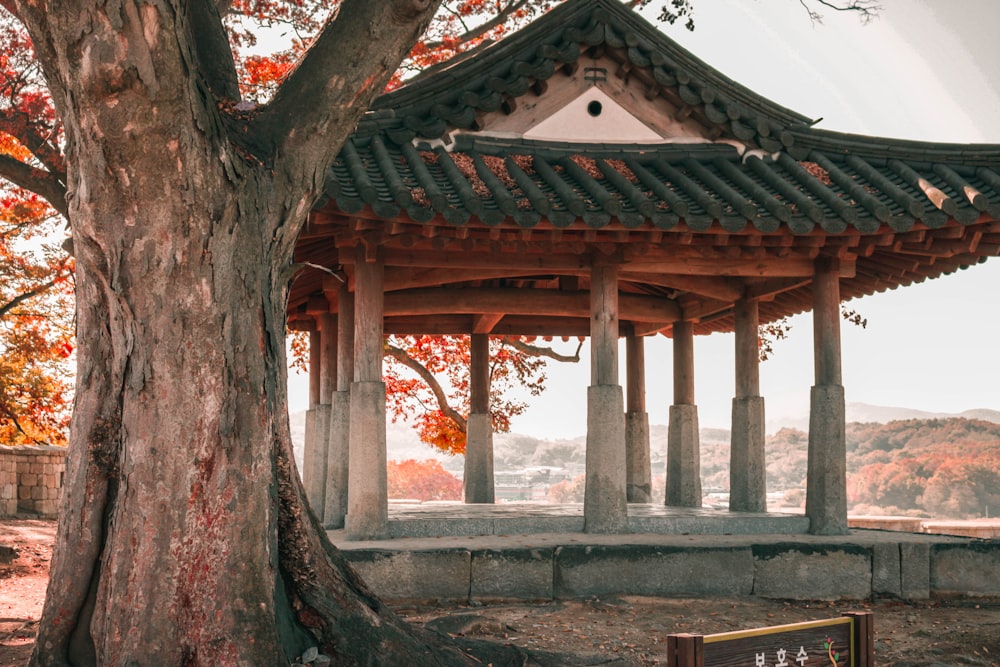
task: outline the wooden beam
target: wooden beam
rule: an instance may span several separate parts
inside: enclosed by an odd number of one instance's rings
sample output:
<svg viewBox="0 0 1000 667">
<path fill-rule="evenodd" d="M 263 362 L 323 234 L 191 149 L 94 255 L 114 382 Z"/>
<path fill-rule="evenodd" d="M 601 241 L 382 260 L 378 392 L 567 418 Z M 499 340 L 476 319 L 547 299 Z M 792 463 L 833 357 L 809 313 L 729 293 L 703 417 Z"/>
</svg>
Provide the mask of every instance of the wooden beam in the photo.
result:
<svg viewBox="0 0 1000 667">
<path fill-rule="evenodd" d="M 626 270 L 619 273 L 620 280 L 664 287 L 692 293 L 720 300 L 734 301 L 742 295 L 742 288 L 737 282 L 730 278 L 719 278 L 712 276 L 698 276 L 652 273 Z"/>
<path fill-rule="evenodd" d="M 726 246 L 715 250 L 671 245 L 668 251 L 655 253 L 634 258 L 621 266 L 620 270 L 627 273 L 652 273 L 685 276 L 720 277 L 807 277 L 812 275 L 813 259 L 806 255 L 751 257 L 731 257 L 729 251 L 740 253 L 739 248 Z M 590 257 L 580 254 L 563 253 L 493 252 L 487 253 L 458 251 L 408 250 L 385 248 L 383 252 L 385 266 L 439 269 L 446 266 L 451 270 L 513 270 L 548 273 L 582 275 L 589 273 Z M 846 260 L 841 262 L 841 277 L 853 277 L 854 261 Z M 342 252 L 339 260 L 346 265 L 354 261 Z"/>
<path fill-rule="evenodd" d="M 522 315 L 569 317 L 590 317 L 589 293 L 584 291 L 572 292 L 557 290 L 493 288 L 425 288 L 421 289 L 395 291 L 385 295 L 385 314 L 395 316 L 465 313 L 469 314 L 502 313 Z M 627 294 L 621 294 L 619 298 L 620 317 L 625 320 L 662 322 L 677 320 L 680 316 L 680 311 L 675 302 L 661 297 Z"/>
<path fill-rule="evenodd" d="M 450 265 L 445 268 L 387 267 L 385 271 L 384 288 L 386 292 L 408 289 L 482 280 L 539 275 L 539 271 L 535 269 L 526 269 L 494 268 L 487 266 L 469 269 L 454 269 Z"/>
<path fill-rule="evenodd" d="M 472 334 L 487 334 L 491 333 L 493 329 L 504 317 L 505 313 L 487 313 L 473 316 L 473 325 Z"/>
</svg>

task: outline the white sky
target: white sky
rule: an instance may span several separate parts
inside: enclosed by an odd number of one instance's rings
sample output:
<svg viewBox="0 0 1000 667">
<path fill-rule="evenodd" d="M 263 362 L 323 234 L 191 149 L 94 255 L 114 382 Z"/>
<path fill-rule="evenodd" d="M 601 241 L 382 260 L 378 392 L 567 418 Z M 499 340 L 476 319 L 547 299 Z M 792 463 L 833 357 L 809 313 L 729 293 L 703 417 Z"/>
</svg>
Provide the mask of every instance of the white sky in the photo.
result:
<svg viewBox="0 0 1000 667">
<path fill-rule="evenodd" d="M 722 73 L 776 102 L 812 118 L 823 118 L 818 127 L 839 131 L 933 141 L 1000 143 L 1000 43 L 992 33 L 1000 22 L 1000 1 L 986 0 L 884 0 L 880 19 L 863 27 L 854 16 L 826 10 L 823 25 L 812 25 L 797 0 L 696 0 L 694 34 L 678 26 L 665 28 L 669 35 Z M 843 323 L 843 372 L 847 401 L 948 412 L 977 408 L 1000 409 L 1000 303 L 995 294 L 1000 287 L 1000 259 L 955 274 L 849 303 L 869 321 L 866 329 Z M 806 416 L 813 375 L 811 314 L 793 317 L 790 339 L 777 342 L 774 358 L 761 365 L 761 391 L 766 400 L 768 419 Z M 581 365 L 550 364 L 548 392 L 531 400 L 531 408 L 513 422 L 513 430 L 541 437 L 572 437 L 585 433 L 589 351 L 585 348 Z M 696 395 L 702 427 L 728 427 L 734 384 L 732 335 L 716 335 L 695 338 Z M 671 342 L 662 336 L 646 340 L 647 404 L 651 424 L 665 424 L 672 397 Z M 291 376 L 291 410 L 305 410 L 307 397 L 304 377 Z"/>
</svg>

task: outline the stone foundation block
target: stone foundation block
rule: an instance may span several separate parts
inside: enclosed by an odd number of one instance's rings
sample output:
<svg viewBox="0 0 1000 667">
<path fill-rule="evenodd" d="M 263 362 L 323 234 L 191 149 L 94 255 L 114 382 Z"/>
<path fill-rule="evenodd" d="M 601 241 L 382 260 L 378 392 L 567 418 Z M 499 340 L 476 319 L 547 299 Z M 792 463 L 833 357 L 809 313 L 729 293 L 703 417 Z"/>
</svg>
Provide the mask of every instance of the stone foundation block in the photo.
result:
<svg viewBox="0 0 1000 667">
<path fill-rule="evenodd" d="M 343 551 L 344 555 L 351 565 L 379 597 L 392 600 L 421 599 L 436 599 L 467 600 L 470 594 L 471 554 L 466 550 L 444 551 L 425 551 L 405 552 L 360 549 Z"/>
<path fill-rule="evenodd" d="M 553 599 L 553 563 L 554 553 L 552 549 L 506 549 L 501 551 L 493 550 L 473 551 L 471 557 L 471 588 L 470 597 L 474 599 L 506 599 L 549 600 Z"/>
<path fill-rule="evenodd" d="M 782 543 L 771 545 L 756 545 L 752 546 L 755 568 L 753 594 L 762 597 L 781 599 L 866 599 L 872 594 L 872 555 L 868 548 L 855 545 L 844 545 L 830 546 Z"/>
<path fill-rule="evenodd" d="M 748 595 L 752 592 L 754 563 L 750 548 L 745 547 L 696 549 L 645 545 L 616 545 L 612 546 L 565 546 L 557 549 L 555 557 L 555 597 L 565 598 L 612 594 L 665 595 Z"/>
<path fill-rule="evenodd" d="M 973 596 L 1000 596 L 1000 554 L 1000 540 L 985 540 L 958 544 L 936 544 L 930 550 L 930 585 L 931 593 L 936 596 L 968 595 Z M 983 576 L 989 572 L 994 576 Z"/>
<path fill-rule="evenodd" d="M 900 565 L 901 597 L 911 600 L 926 599 L 930 597 L 930 546 L 925 543 L 901 543 L 899 547 L 900 555 Z"/>
</svg>

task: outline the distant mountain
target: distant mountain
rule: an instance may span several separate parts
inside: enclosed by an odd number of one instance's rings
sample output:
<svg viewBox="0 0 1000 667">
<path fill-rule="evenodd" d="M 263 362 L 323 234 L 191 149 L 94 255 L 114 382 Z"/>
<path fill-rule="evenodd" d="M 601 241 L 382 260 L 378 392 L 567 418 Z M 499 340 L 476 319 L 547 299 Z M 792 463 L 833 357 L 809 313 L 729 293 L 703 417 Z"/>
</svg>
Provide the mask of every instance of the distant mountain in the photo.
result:
<svg viewBox="0 0 1000 667">
<path fill-rule="evenodd" d="M 1000 411 L 983 408 L 967 410 L 959 413 L 934 412 L 902 407 L 880 406 L 849 401 L 846 405 L 846 422 L 851 423 L 877 423 L 884 424 L 894 421 L 913 419 L 938 419 L 961 418 L 980 420 L 1000 424 Z M 767 433 L 774 433 L 783 428 L 794 428 L 807 431 L 809 422 L 808 414 L 794 417 L 785 416 L 767 420 Z"/>
</svg>

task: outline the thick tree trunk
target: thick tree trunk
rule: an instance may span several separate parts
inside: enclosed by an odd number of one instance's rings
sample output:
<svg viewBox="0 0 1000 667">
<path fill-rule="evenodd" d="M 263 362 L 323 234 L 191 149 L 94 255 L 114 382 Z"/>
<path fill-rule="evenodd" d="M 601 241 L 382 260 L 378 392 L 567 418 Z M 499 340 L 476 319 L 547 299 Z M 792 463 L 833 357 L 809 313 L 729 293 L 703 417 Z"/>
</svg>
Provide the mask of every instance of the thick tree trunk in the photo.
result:
<svg viewBox="0 0 1000 667">
<path fill-rule="evenodd" d="M 21 4 L 66 126 L 69 205 L 77 264 L 78 352 L 77 392 L 64 497 L 48 594 L 32 663 L 36 665 L 286 665 L 313 645 L 342 665 L 466 664 L 471 659 L 402 623 L 376 599 L 331 546 L 307 506 L 291 452 L 285 391 L 284 308 L 294 236 L 323 182 L 327 160 L 317 155 L 266 163 L 233 143 L 232 117 L 221 112 L 209 85 L 228 86 L 198 67 L 199 40 L 213 39 L 210 2 L 137 4 L 128 1 L 78 10 L 71 2 L 55 10 L 34 2 Z M 424 12 L 427 2 L 379 4 L 384 13 L 415 5 Z M 364 86 L 380 86 L 386 75 L 365 80 Z M 363 15 L 366 5 L 354 2 L 354 16 Z M 375 39 L 362 31 L 358 43 Z"/>
</svg>

